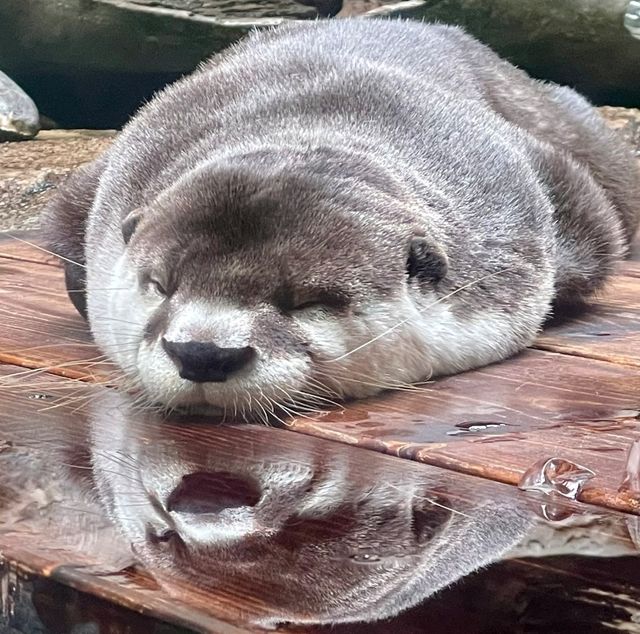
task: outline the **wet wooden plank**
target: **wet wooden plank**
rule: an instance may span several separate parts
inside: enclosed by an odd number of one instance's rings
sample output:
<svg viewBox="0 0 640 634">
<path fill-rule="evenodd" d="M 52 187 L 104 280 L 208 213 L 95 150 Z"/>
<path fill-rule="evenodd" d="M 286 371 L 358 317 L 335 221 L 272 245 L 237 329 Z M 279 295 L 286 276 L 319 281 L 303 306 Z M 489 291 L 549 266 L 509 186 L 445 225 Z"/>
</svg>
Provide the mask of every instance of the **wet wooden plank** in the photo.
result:
<svg viewBox="0 0 640 634">
<path fill-rule="evenodd" d="M 293 430 L 515 485 L 525 471 L 539 459 L 555 457 L 567 459 L 595 470 L 597 476 L 580 494 L 584 501 L 640 513 L 640 499 L 635 495 L 617 492 L 624 474 L 625 458 L 629 445 L 640 438 L 640 375 L 631 364 L 610 363 L 617 360 L 603 353 L 604 361 L 540 350 L 530 350 L 515 358 L 493 366 L 432 382 L 410 392 L 389 393 L 372 399 L 350 403 L 346 407 L 323 416 L 297 419 L 289 426 Z M 30 261 L 20 262 L 0 261 L 0 308 L 5 326 L 0 333 L 0 361 L 35 368 L 45 368 L 50 373 L 104 383 L 113 378 L 114 368 L 99 361 L 99 352 L 91 345 L 86 326 L 66 298 L 60 269 Z M 632 276 L 624 274 L 614 279 L 615 297 L 603 300 L 611 314 L 623 314 L 637 305 Z M 622 348 L 631 356 L 640 350 L 634 339 L 638 334 L 625 332 L 619 334 Z M 24 243 L 5 244 L 2 249 L 14 254 L 31 253 Z M 589 323 L 590 315 L 584 315 L 578 323 Z M 591 356 L 601 354 L 593 346 Z"/>
<path fill-rule="evenodd" d="M 37 377 L 25 377 L 20 385 L 3 391 L 0 431 L 0 550 L 9 568 L 56 581 L 136 612 L 201 632 L 257 632 L 285 621 L 284 632 L 316 632 L 316 623 L 333 622 L 331 632 L 421 631 L 425 622 L 458 623 L 462 632 L 480 632 L 476 624 L 489 618 L 514 626 L 520 616 L 550 618 L 534 608 L 542 587 L 564 586 L 563 604 L 587 608 L 580 598 L 587 577 L 592 591 L 607 593 L 608 605 L 617 608 L 609 620 L 631 625 L 628 601 L 640 603 L 640 577 L 628 575 L 631 559 L 637 572 L 638 518 L 531 493 L 496 483 L 283 430 L 245 425 L 213 425 L 190 416 L 166 420 L 150 412 L 140 413 L 123 393 L 54 376 L 44 392 Z M 497 565 L 434 597 L 436 587 L 467 576 L 478 564 Z M 458 610 L 480 587 L 495 588 L 499 578 L 502 591 L 484 592 L 470 610 Z M 373 620 L 391 618 L 366 630 L 342 623 L 350 618 Z M 526 594 L 531 579 L 547 580 Z M 0 365 L 0 375 L 14 374 L 15 368 Z M 408 605 L 402 593 L 405 587 L 413 588 Z M 508 600 L 514 593 L 520 598 L 517 608 Z M 525 560 L 533 555 L 565 558 Z M 158 540 L 169 528 L 175 535 Z M 402 616 L 398 610 L 416 604 Z M 607 557 L 595 564 L 591 556 Z"/>
<path fill-rule="evenodd" d="M 542 333 L 534 346 L 540 349 L 625 364 L 636 368 L 640 367 L 640 332 L 638 328 L 640 321 L 640 261 L 628 261 L 621 267 L 624 273 L 614 276 L 604 292 L 592 300 L 589 310 L 548 328 Z"/>
<path fill-rule="evenodd" d="M 17 364 L 29 368 L 44 368 L 53 373 L 72 378 L 97 381 L 103 380 L 114 371 L 113 366 L 105 361 L 93 342 L 86 324 L 73 309 L 65 289 L 62 269 L 52 257 L 22 242 L 6 238 L 0 242 L 0 316 L 3 326 L 0 336 L 0 362 Z M 34 237 L 23 233 L 20 239 Z"/>
<path fill-rule="evenodd" d="M 366 447 L 394 455 L 516 485 L 529 467 L 542 459 L 562 458 L 592 469 L 597 475 L 580 494 L 580 500 L 640 513 L 640 495 L 618 492 L 625 473 L 626 457 L 631 443 L 640 439 L 640 376 L 632 369 L 607 363 L 538 351 L 529 351 L 518 357 L 490 367 L 437 381 L 416 394 L 388 394 L 378 398 L 349 404 L 345 411 L 330 414 L 318 420 L 298 419 L 291 426 L 298 431 Z"/>
</svg>

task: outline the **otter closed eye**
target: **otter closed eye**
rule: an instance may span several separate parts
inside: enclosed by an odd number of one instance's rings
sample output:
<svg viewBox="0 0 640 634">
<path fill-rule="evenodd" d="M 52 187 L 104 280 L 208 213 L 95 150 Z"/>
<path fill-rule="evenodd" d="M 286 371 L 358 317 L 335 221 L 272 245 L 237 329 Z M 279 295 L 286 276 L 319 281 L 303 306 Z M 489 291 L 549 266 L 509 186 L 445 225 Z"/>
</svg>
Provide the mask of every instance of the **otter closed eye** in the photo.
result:
<svg viewBox="0 0 640 634">
<path fill-rule="evenodd" d="M 289 313 L 311 309 L 336 310 L 342 310 L 349 306 L 350 301 L 347 295 L 336 291 L 304 291 L 289 293 L 277 300 L 279 304 L 284 311 Z"/>
<path fill-rule="evenodd" d="M 531 344 L 551 310 L 582 301 L 601 288 L 638 226 L 640 178 L 633 154 L 579 95 L 569 88 L 534 81 L 457 28 L 398 21 L 348 19 L 291 26 L 253 33 L 236 47 L 159 94 L 135 116 L 104 155 L 72 177 L 46 209 L 45 224 L 53 250 L 71 259 L 84 252 L 88 320 L 97 345 L 144 391 L 149 402 L 175 407 L 203 406 L 242 417 L 263 419 L 321 409 L 341 399 L 366 396 L 385 388 L 470 369 L 504 359 Z M 84 273 L 67 264 L 66 277 L 75 304 L 84 314 Z M 111 296 L 98 289 L 125 288 Z"/>
<path fill-rule="evenodd" d="M 156 279 L 150 277 L 146 280 L 145 284 L 148 288 L 150 290 L 154 292 L 158 295 L 165 298 L 168 294 L 163 284 Z"/>
</svg>

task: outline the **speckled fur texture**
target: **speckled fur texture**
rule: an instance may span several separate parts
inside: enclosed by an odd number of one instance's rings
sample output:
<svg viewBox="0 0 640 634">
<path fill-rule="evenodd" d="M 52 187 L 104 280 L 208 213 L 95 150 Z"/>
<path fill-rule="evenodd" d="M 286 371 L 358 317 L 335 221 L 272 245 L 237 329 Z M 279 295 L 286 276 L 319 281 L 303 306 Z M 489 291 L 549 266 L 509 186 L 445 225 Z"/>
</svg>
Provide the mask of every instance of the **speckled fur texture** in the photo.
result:
<svg viewBox="0 0 640 634">
<path fill-rule="evenodd" d="M 508 357 L 530 344 L 554 308 L 581 303 L 602 287 L 638 227 L 640 176 L 632 153 L 585 100 L 570 89 L 533 80 L 457 28 L 400 21 L 345 19 L 287 26 L 254 34 L 165 90 L 139 112 L 103 157 L 73 177 L 47 211 L 45 222 L 53 250 L 86 263 L 88 316 L 96 342 L 148 396 L 149 401 L 172 406 L 206 405 L 222 411 L 267 418 L 270 413 L 317 409 L 336 399 L 365 396 L 383 389 L 485 365 Z M 181 378 L 159 342 L 162 337 L 175 342 L 202 341 L 225 347 L 249 346 L 257 352 L 254 363 L 223 382 L 196 384 Z M 82 289 L 85 272 L 69 264 L 70 286 Z"/>
</svg>

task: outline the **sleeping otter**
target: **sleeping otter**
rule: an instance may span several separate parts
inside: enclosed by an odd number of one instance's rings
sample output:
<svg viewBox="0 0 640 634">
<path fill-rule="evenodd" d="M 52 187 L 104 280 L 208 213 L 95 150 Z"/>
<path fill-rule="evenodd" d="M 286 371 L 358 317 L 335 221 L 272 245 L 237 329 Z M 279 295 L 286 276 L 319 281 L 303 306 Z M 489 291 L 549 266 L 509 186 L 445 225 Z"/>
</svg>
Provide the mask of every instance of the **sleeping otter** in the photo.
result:
<svg viewBox="0 0 640 634">
<path fill-rule="evenodd" d="M 72 176 L 45 213 L 45 227 L 53 250 L 80 265 L 66 264 L 67 282 L 78 309 L 86 313 L 96 342 L 153 401 L 172 407 L 200 406 L 241 416 L 266 418 L 274 410 L 293 413 L 338 399 L 367 396 L 382 389 L 482 366 L 505 358 L 530 345 L 553 308 L 579 303 L 601 288 L 617 260 L 624 255 L 638 224 L 640 181 L 634 157 L 587 102 L 570 89 L 533 80 L 457 28 L 398 21 L 347 19 L 285 26 L 254 34 L 160 93 L 135 116 L 104 155 Z"/>
</svg>

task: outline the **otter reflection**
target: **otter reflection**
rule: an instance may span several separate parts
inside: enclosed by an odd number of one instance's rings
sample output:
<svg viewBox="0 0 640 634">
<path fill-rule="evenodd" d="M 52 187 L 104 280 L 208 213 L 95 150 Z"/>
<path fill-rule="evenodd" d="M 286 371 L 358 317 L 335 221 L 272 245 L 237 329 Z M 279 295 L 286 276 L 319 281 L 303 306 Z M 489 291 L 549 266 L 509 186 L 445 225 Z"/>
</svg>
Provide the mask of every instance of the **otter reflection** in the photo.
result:
<svg viewBox="0 0 640 634">
<path fill-rule="evenodd" d="M 130 417 L 120 395 L 111 392 L 96 404 L 91 422 L 92 463 L 99 497 L 140 561 L 170 593 L 180 594 L 188 588 L 210 601 L 212 590 L 225 610 L 232 610 L 232 597 L 242 596 L 245 610 L 235 617 L 268 627 L 281 622 L 314 623 L 369 621 L 391 617 L 471 572 L 498 559 L 531 535 L 538 521 L 527 505 L 527 498 L 493 483 L 461 489 L 467 478 L 383 456 L 372 457 L 369 452 L 274 429 L 200 426 L 184 418 L 165 425 L 148 413 L 136 412 Z M 482 490 L 485 497 L 472 497 Z"/>
<path fill-rule="evenodd" d="M 135 411 L 117 392 L 95 389 L 90 411 L 75 413 L 72 424 L 62 411 L 46 429 L 6 420 L 0 457 L 0 547 L 5 555 L 14 551 L 35 553 L 45 560 L 102 574 L 119 572 L 135 560 L 188 609 L 231 622 L 269 626 L 284 622 L 316 624 L 378 620 L 395 615 L 478 568 L 505 557 L 545 556 L 552 554 L 624 555 L 634 553 L 632 540 L 638 537 L 637 518 L 608 513 L 604 520 L 574 513 L 586 510 L 533 499 L 509 487 L 282 430 L 243 426 L 222 428 L 185 419 L 166 422 L 148 412 Z M 482 608 L 499 599 L 487 590 Z M 430 615 L 443 599 L 423 604 Z M 489 576 L 477 576 L 476 593 Z M 543 521 L 534 511 L 556 521 Z"/>
</svg>

